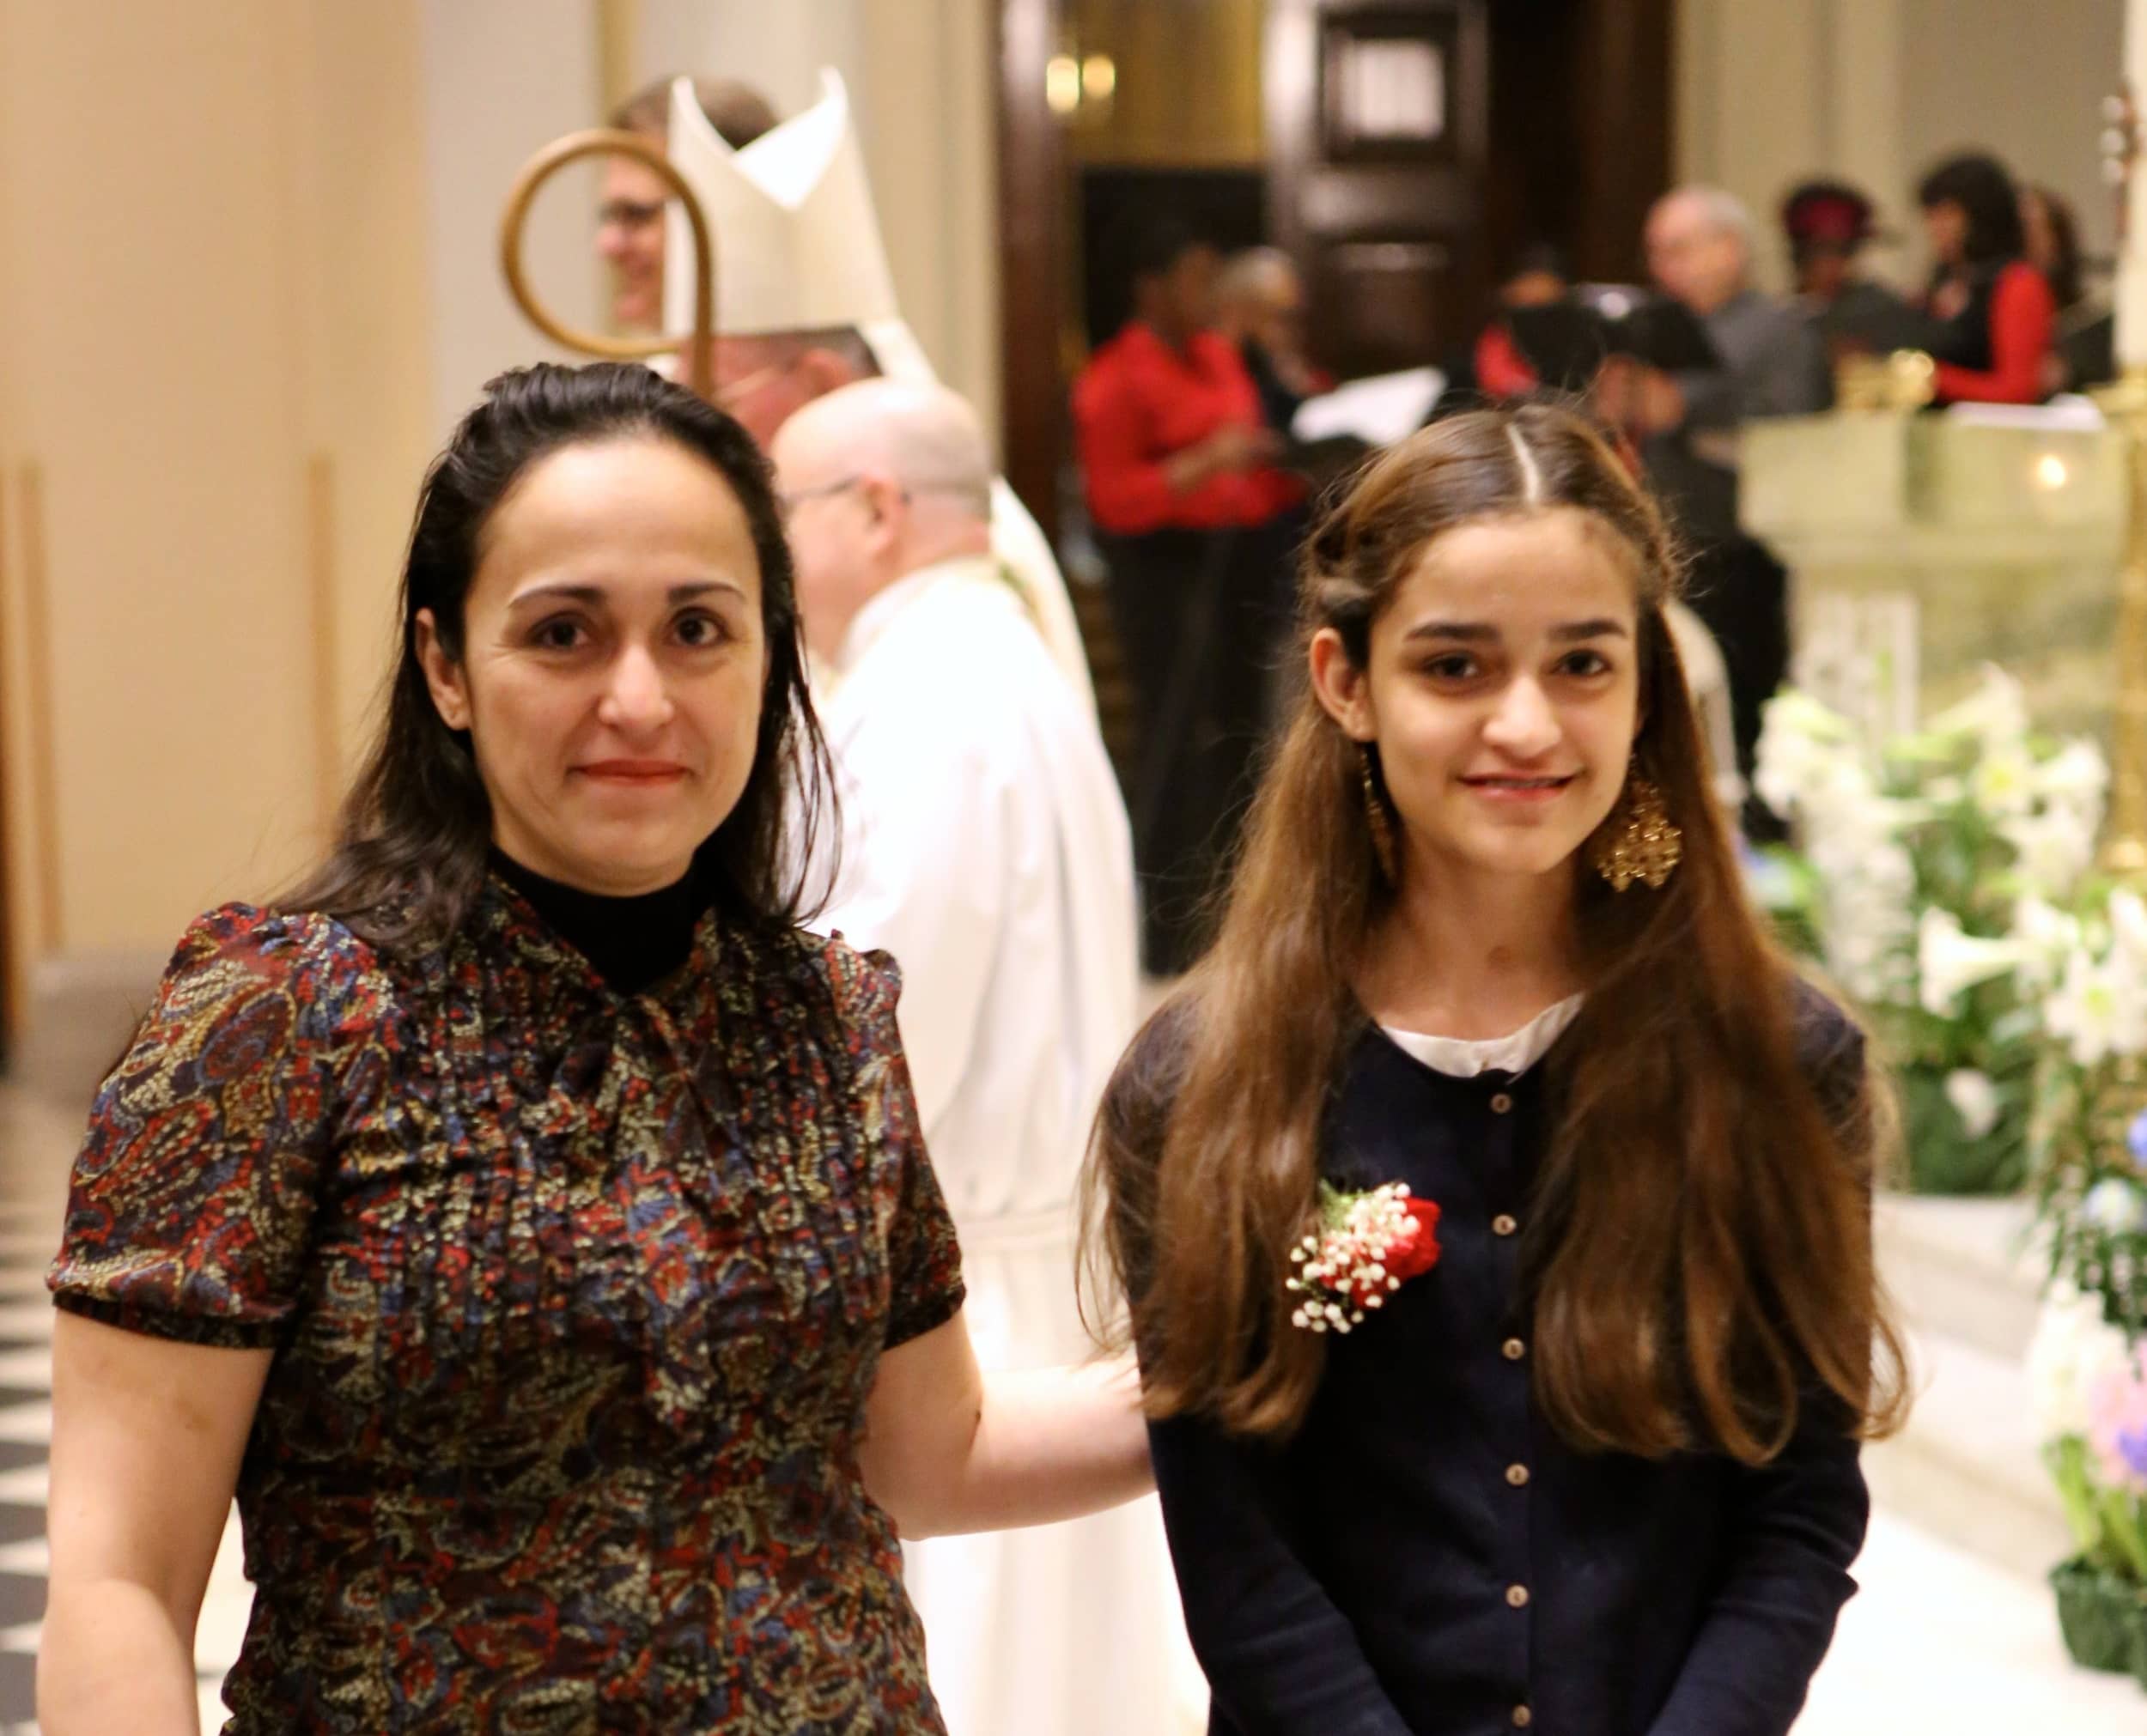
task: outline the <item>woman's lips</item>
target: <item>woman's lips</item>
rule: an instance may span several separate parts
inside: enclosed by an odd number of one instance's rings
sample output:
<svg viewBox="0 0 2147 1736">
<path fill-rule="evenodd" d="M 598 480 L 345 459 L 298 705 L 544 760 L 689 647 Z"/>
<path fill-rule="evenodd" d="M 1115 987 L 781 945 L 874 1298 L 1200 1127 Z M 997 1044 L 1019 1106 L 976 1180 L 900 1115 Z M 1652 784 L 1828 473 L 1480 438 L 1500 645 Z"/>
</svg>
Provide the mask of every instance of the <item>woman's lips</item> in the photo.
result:
<svg viewBox="0 0 2147 1736">
<path fill-rule="evenodd" d="M 577 768 L 583 776 L 599 782 L 632 787 L 654 786 L 678 781 L 686 777 L 686 768 L 673 762 L 641 760 L 611 760 L 585 765 Z"/>
</svg>

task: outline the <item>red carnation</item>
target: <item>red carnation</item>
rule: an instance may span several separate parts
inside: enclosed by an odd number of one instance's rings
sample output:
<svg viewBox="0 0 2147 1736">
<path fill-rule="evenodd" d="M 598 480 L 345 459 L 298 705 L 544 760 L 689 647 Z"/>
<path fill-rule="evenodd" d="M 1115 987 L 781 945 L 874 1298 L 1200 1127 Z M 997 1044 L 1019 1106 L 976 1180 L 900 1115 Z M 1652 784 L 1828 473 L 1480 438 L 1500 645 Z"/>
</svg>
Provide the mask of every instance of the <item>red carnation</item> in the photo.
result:
<svg viewBox="0 0 2147 1736">
<path fill-rule="evenodd" d="M 1346 1333 L 1405 1282 L 1432 1268 L 1440 1256 L 1435 1229 L 1441 1210 L 1436 1203 L 1410 1195 L 1402 1183 L 1393 1182 L 1365 1192 L 1346 1192 L 1323 1182 L 1319 1187 L 1320 1228 L 1306 1235 L 1290 1256 L 1294 1271 L 1285 1288 L 1299 1299 L 1291 1314 L 1292 1324 L 1311 1332 Z"/>
<path fill-rule="evenodd" d="M 1408 1243 L 1392 1251 L 1385 1262 L 1390 1275 L 1405 1281 L 1431 1269 L 1437 1262 L 1442 1251 L 1435 1236 L 1441 1208 L 1435 1202 L 1410 1195 L 1402 1203 L 1417 1225 L 1417 1234 Z"/>
</svg>

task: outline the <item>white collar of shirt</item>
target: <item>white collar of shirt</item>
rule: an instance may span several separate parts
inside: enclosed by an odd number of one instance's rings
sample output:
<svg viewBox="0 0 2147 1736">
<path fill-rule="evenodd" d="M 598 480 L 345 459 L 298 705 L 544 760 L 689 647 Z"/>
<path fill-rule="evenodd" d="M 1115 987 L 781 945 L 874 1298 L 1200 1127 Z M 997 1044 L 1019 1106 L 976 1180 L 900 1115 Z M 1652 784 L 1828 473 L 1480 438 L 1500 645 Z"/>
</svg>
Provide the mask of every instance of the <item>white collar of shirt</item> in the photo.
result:
<svg viewBox="0 0 2147 1736">
<path fill-rule="evenodd" d="M 838 680 L 851 673 L 897 617 L 924 592 L 945 582 L 958 580 L 981 582 L 1003 589 L 994 555 L 988 553 L 955 557 L 921 568 L 902 577 L 872 598 L 851 621 L 830 671 Z"/>
<path fill-rule="evenodd" d="M 1382 1024 L 1383 1032 L 1407 1053 L 1434 1071 L 1452 1077 L 1470 1078 L 1492 1071 L 1517 1076 L 1535 1065 L 1565 1032 L 1579 1011 L 1584 997 L 1578 993 L 1549 1006 L 1523 1027 L 1504 1037 L 1485 1040 L 1464 1040 L 1410 1031 Z"/>
</svg>

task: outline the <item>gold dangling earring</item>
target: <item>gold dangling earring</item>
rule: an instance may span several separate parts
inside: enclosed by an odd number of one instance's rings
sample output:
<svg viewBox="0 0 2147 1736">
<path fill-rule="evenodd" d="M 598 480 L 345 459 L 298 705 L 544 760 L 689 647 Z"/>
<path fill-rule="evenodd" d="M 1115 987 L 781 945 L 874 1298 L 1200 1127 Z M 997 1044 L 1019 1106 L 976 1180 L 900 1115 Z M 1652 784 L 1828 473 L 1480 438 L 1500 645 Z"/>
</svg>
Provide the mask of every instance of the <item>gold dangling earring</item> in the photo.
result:
<svg viewBox="0 0 2147 1736">
<path fill-rule="evenodd" d="M 1590 865 L 1619 893 L 1627 890 L 1635 880 L 1644 881 L 1651 889 L 1662 888 L 1682 859 L 1682 829 L 1670 820 L 1660 788 L 1639 773 L 1636 765 L 1630 769 L 1618 803 L 1588 842 Z"/>
<path fill-rule="evenodd" d="M 1398 865 L 1393 827 L 1379 790 L 1371 748 L 1359 744 L 1362 785 L 1367 822 L 1374 853 L 1384 880 L 1390 886 L 1398 886 Z"/>
</svg>

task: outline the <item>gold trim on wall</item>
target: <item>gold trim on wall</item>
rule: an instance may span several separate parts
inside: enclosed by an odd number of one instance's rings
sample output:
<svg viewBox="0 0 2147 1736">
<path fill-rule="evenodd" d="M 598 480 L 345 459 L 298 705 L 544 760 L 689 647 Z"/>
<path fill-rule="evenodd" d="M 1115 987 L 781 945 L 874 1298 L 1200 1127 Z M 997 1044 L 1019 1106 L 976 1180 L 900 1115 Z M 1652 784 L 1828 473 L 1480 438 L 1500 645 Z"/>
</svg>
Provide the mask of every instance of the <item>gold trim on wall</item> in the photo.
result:
<svg viewBox="0 0 2147 1736">
<path fill-rule="evenodd" d="M 40 950 L 51 953 L 63 949 L 64 936 L 52 686 L 52 647 L 41 467 L 34 461 L 24 461 L 19 469 L 25 633 L 25 691 L 28 713 L 31 812 Z"/>
<path fill-rule="evenodd" d="M 332 825 L 341 783 L 340 722 L 336 571 L 334 470 L 331 455 L 319 452 L 310 456 L 307 468 L 307 567 L 310 592 L 309 623 L 311 640 L 317 808 L 324 826 Z"/>
</svg>

